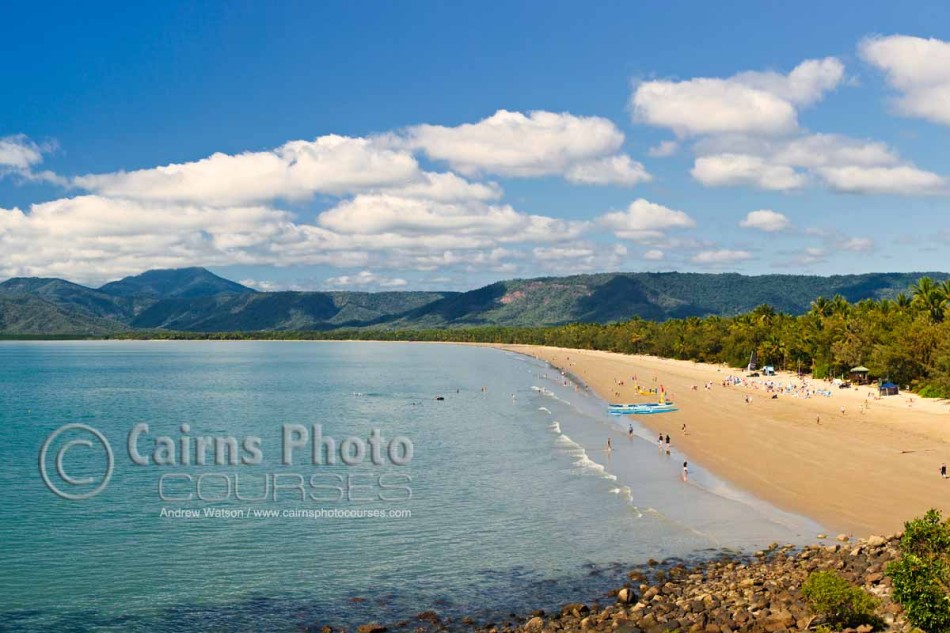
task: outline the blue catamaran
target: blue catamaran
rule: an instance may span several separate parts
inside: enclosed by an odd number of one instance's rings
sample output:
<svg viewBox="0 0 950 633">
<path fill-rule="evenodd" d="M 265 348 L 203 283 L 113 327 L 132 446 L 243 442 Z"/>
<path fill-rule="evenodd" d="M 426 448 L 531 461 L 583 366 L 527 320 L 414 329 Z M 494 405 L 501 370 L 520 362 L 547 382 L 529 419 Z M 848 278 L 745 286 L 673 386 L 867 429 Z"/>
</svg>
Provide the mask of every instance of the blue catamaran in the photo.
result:
<svg viewBox="0 0 950 633">
<path fill-rule="evenodd" d="M 677 410 L 672 401 L 667 401 L 665 391 L 661 386 L 659 401 L 654 403 L 610 403 L 608 406 L 609 413 L 613 415 L 626 415 L 630 414 L 635 415 L 651 414 L 671 412 Z"/>
</svg>

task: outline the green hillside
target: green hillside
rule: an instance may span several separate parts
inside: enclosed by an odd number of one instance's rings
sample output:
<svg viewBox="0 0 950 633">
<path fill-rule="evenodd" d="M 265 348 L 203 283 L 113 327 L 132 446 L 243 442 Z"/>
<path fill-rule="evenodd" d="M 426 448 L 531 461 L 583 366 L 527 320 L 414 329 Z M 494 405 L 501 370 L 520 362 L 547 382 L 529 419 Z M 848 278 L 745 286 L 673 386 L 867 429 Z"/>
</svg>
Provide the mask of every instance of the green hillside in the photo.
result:
<svg viewBox="0 0 950 633">
<path fill-rule="evenodd" d="M 3 324 L 0 333 L 14 331 L 28 321 L 31 332 L 44 333 L 44 318 L 49 319 L 49 333 L 100 331 L 105 327 L 199 332 L 328 330 L 337 329 L 417 329 L 485 326 L 547 326 L 578 322 L 611 323 L 638 317 L 654 321 L 709 315 L 731 316 L 767 303 L 780 313 L 803 314 L 816 297 L 839 295 L 852 302 L 893 297 L 926 275 L 940 281 L 950 278 L 947 273 L 879 273 L 832 276 L 672 273 L 609 273 L 504 281 L 466 292 L 258 292 L 199 268 L 151 271 L 108 284 L 97 290 L 59 279 L 15 278 L 0 284 L 0 296 L 21 300 L 0 307 Z M 36 316 L 29 315 L 25 305 L 35 305 Z"/>
<path fill-rule="evenodd" d="M 54 304 L 37 298 L 25 296 L 9 296 L 0 294 L 0 333 L 5 334 L 30 335 L 101 335 L 112 334 L 129 329 L 118 321 L 87 316 L 81 313 L 64 309 Z"/>
<path fill-rule="evenodd" d="M 118 297 L 64 280 L 53 278 L 12 278 L 0 284 L 0 294 L 10 296 L 21 296 L 37 298 L 53 304 L 65 310 L 78 313 L 88 317 L 109 319 L 121 322 L 129 322 L 137 310 L 137 301 L 131 297 Z"/>
<path fill-rule="evenodd" d="M 721 315 L 726 316 L 748 311 L 758 305 L 769 304 L 779 311 L 794 314 L 805 313 L 814 297 L 841 295 L 850 301 L 872 298 L 889 298 L 906 289 L 922 276 L 927 275 L 939 280 L 948 278 L 947 273 L 882 273 L 825 277 L 794 275 L 747 276 L 736 274 L 675 273 L 610 273 L 500 282 L 472 291 L 451 296 L 408 313 L 388 324 L 392 327 L 426 328 L 431 327 L 465 327 L 482 325 L 530 326 L 563 324 L 573 322 L 605 323 L 625 320 L 635 316 L 656 321 L 693 316 Z"/>
<path fill-rule="evenodd" d="M 365 326 L 384 321 L 393 316 L 431 303 L 445 297 L 445 293 L 408 292 L 360 293 L 335 292 L 331 293 L 309 292 L 273 292 L 248 294 L 225 294 L 194 299 L 168 299 L 155 303 L 132 321 L 132 325 L 138 328 L 201 331 L 319 330 L 345 326 Z"/>
<path fill-rule="evenodd" d="M 240 284 L 220 277 L 203 268 L 192 267 L 180 269 L 162 270 L 152 270 L 103 285 L 99 290 L 107 294 L 116 296 L 161 299 L 176 297 L 191 298 L 211 296 L 223 293 L 255 293 L 256 291 Z"/>
</svg>

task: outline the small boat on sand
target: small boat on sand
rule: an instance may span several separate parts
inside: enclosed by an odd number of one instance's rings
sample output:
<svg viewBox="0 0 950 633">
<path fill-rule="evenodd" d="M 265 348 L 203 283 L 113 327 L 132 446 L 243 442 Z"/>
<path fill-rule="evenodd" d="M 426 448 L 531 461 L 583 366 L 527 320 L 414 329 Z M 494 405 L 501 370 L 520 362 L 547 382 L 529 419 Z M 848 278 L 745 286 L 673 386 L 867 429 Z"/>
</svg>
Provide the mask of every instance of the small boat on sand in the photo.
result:
<svg viewBox="0 0 950 633">
<path fill-rule="evenodd" d="M 678 410 L 671 401 L 661 403 L 609 403 L 608 410 L 611 415 L 620 415 L 635 414 L 633 415 L 664 413 Z"/>
</svg>

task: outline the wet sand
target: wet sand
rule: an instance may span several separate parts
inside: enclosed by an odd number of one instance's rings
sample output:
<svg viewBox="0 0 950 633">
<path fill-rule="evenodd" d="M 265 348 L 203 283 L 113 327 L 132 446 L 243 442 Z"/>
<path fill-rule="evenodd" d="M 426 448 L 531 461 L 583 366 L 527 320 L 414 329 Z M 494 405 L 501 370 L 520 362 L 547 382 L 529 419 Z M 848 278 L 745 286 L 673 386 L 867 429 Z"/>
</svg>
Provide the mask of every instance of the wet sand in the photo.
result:
<svg viewBox="0 0 950 633">
<path fill-rule="evenodd" d="M 723 366 L 596 351 L 506 344 L 501 348 L 539 358 L 584 380 L 603 400 L 634 402 L 654 401 L 634 388 L 633 375 L 641 386 L 663 385 L 680 410 L 673 413 L 637 416 L 637 420 L 655 432 L 670 433 L 674 444 L 692 460 L 734 484 L 787 511 L 805 515 L 834 530 L 858 536 L 899 532 L 904 521 L 934 507 L 950 514 L 950 481 L 939 478 L 940 463 L 950 463 L 950 402 L 922 399 L 908 393 L 876 400 L 868 397 L 874 388 L 841 389 L 823 381 L 810 381 L 813 389 L 831 389 L 832 396 L 796 397 L 783 393 L 773 400 L 762 382 L 801 382 L 792 373 L 750 380 L 757 384 L 721 386 L 727 376 L 745 376 L 745 372 Z"/>
</svg>

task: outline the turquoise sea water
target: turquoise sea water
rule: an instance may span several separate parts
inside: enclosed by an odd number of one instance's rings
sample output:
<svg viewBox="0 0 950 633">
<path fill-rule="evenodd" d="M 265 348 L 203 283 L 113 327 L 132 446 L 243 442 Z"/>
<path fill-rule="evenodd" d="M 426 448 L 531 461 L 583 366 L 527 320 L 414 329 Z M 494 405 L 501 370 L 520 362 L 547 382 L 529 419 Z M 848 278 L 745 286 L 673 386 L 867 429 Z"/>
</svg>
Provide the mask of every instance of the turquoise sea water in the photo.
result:
<svg viewBox="0 0 950 633">
<path fill-rule="evenodd" d="M 397 622 L 429 608 L 454 619 L 464 614 L 492 622 L 507 614 L 595 598 L 621 583 L 628 568 L 652 558 L 707 556 L 726 548 L 753 550 L 771 542 L 807 542 L 819 527 L 735 491 L 700 469 L 691 468 L 691 483 L 680 482 L 682 455 L 659 455 L 648 431 L 639 428 L 631 441 L 626 434 L 627 420 L 608 417 L 604 404 L 545 364 L 499 350 L 450 345 L 250 342 L 60 342 L 54 343 L 0 343 L 0 426 L 2 430 L 0 528 L 0 630 L 153 631 L 297 630 L 319 624 L 349 625 L 374 620 Z M 72 422 L 98 429 L 114 451 L 114 471 L 101 494 L 76 502 L 53 495 L 40 476 L 39 450 L 52 431 Z M 320 425 L 323 437 L 367 439 L 378 428 L 386 442 L 400 435 L 413 443 L 409 463 L 373 465 L 368 451 L 360 465 L 313 465 L 307 448 L 297 449 L 293 466 L 280 463 L 283 424 Z M 260 438 L 260 464 L 182 465 L 181 437 L 192 452 L 198 436 Z M 94 483 L 72 486 L 56 478 L 55 455 L 75 428 L 51 442 L 44 465 L 59 489 L 89 492 L 104 474 L 106 461 L 100 443 L 72 446 L 63 458 L 63 470 L 74 479 L 89 475 Z M 150 429 L 135 442 L 136 452 L 150 453 L 158 436 L 168 436 L 176 447 L 176 465 L 135 465 L 127 448 L 130 430 L 143 421 Z M 397 511 L 411 516 L 372 518 L 319 518 L 254 515 L 260 511 L 311 511 L 320 509 Z M 221 501 L 162 501 L 158 487 L 165 474 L 165 494 L 187 497 L 200 475 L 204 495 Z M 274 496 L 264 485 L 274 477 L 283 483 L 305 480 L 304 499 L 292 484 Z M 328 486 L 350 478 L 352 500 L 339 500 Z M 200 513 L 213 509 L 234 511 L 230 517 L 206 517 Z M 166 516 L 182 510 L 198 510 L 197 518 Z M 615 446 L 609 457 L 603 448 L 608 435 Z M 234 499 L 236 483 L 244 500 Z"/>
</svg>

